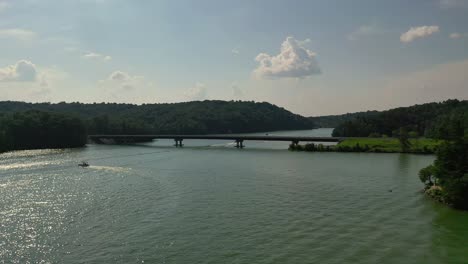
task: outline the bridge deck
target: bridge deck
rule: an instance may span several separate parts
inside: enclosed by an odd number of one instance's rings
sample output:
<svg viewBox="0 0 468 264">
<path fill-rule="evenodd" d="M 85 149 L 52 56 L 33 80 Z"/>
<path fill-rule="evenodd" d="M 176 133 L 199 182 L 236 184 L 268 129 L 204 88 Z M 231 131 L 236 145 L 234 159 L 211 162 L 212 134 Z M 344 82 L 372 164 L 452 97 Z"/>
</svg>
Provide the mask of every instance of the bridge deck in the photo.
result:
<svg viewBox="0 0 468 264">
<path fill-rule="evenodd" d="M 117 140 L 136 139 L 170 139 L 179 140 L 192 139 L 215 140 L 232 140 L 236 141 L 243 140 L 266 141 L 277 141 L 300 142 L 340 142 L 345 138 L 337 137 L 315 137 L 293 136 L 280 136 L 258 135 L 191 135 L 89 135 L 89 139 L 113 139 Z"/>
</svg>

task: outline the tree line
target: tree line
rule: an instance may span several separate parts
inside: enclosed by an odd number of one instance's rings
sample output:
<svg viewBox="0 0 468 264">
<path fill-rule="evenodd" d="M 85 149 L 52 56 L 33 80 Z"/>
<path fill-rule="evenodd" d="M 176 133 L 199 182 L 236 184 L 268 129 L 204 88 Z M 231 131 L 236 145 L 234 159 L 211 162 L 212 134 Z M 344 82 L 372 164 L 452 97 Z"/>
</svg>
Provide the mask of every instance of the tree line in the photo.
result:
<svg viewBox="0 0 468 264">
<path fill-rule="evenodd" d="M 468 101 L 450 100 L 439 103 L 430 103 L 406 107 L 402 107 L 380 112 L 364 112 L 351 115 L 336 126 L 333 132 L 333 136 L 344 137 L 401 137 L 402 130 L 410 137 L 418 137 L 422 136 L 431 138 L 444 139 L 452 139 L 463 130 L 463 133 L 468 133 Z"/>
<path fill-rule="evenodd" d="M 419 173 L 420 180 L 425 184 L 425 193 L 439 201 L 450 205 L 456 208 L 468 210 L 468 101 L 449 100 L 439 103 L 430 103 L 406 107 L 402 107 L 380 112 L 364 112 L 335 116 L 312 118 L 319 126 L 334 124 L 333 136 L 352 137 L 396 137 L 400 143 L 402 152 L 407 152 L 412 148 L 410 139 L 422 136 L 435 139 L 440 139 L 441 144 L 436 147 L 436 159 L 432 165 L 422 169 Z M 310 145 L 305 148 L 317 151 L 330 151 L 330 147 L 326 148 Z M 362 147 L 355 147 L 348 150 L 360 152 Z"/>
<path fill-rule="evenodd" d="M 132 104 L 100 103 L 87 104 L 79 103 L 32 103 L 5 101 L 0 103 L 0 144 L 2 149 L 14 149 L 68 147 L 80 146 L 84 144 L 87 134 L 208 134 L 260 132 L 280 130 L 294 130 L 315 128 L 314 123 L 309 119 L 290 112 L 285 109 L 266 102 L 238 101 L 211 101 L 207 100 L 181 103 L 150 104 L 136 105 Z"/>
<path fill-rule="evenodd" d="M 5 113 L 0 113 L 0 152 L 11 150 L 36 149 L 49 148 L 61 148 L 80 147 L 85 145 L 87 140 L 86 129 L 83 121 L 79 118 L 68 115 L 40 111 L 30 110 L 25 112 Z"/>
<path fill-rule="evenodd" d="M 461 134 L 462 129 L 459 129 L 459 135 L 455 134 L 453 139 L 442 144 L 437 151 L 436 159 L 432 165 L 422 169 L 419 173 L 420 180 L 425 184 L 425 193 L 439 201 L 453 206 L 460 209 L 468 210 L 468 136 Z"/>
</svg>

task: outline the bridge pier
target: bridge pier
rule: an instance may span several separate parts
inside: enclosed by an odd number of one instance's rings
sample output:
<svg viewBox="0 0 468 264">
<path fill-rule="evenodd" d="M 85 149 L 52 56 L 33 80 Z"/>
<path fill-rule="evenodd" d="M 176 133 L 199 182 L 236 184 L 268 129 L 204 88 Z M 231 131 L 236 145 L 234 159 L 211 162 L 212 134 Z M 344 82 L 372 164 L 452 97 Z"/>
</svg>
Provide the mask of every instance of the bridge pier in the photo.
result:
<svg viewBox="0 0 468 264">
<path fill-rule="evenodd" d="M 244 140 L 236 139 L 236 148 L 244 148 L 243 141 Z"/>
<path fill-rule="evenodd" d="M 184 140 L 182 139 L 180 139 L 176 138 L 175 140 L 174 138 L 175 144 L 175 146 L 178 147 L 182 147 L 183 145 L 182 141 Z"/>
</svg>

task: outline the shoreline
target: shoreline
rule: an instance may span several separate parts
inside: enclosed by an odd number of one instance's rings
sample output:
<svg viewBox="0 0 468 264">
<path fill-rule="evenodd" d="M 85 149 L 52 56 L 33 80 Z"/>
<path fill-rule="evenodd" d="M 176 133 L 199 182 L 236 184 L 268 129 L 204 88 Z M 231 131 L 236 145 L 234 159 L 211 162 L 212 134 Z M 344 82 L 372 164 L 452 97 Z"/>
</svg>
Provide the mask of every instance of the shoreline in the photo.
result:
<svg viewBox="0 0 468 264">
<path fill-rule="evenodd" d="M 396 153 L 419 154 L 435 154 L 438 148 L 444 141 L 440 140 L 424 138 L 414 138 L 409 140 L 410 144 L 408 150 L 403 150 L 397 138 L 364 138 L 360 139 L 347 139 L 335 145 L 327 145 L 310 143 L 301 145 L 299 144 L 291 144 L 288 149 L 292 151 L 317 152 L 339 152 L 362 153 Z"/>
</svg>

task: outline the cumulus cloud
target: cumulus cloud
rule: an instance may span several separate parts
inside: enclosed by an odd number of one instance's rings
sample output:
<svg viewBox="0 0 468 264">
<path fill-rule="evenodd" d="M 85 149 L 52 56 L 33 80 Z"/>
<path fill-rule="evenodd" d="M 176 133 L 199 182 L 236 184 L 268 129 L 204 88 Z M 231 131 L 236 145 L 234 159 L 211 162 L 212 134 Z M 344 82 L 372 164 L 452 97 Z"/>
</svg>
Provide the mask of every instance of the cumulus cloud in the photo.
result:
<svg viewBox="0 0 468 264">
<path fill-rule="evenodd" d="M 36 66 L 32 62 L 25 60 L 21 60 L 12 65 L 10 65 L 0 69 L 0 82 L 32 82 L 36 80 L 38 74 Z"/>
<path fill-rule="evenodd" d="M 381 32 L 374 26 L 372 25 L 362 25 L 354 31 L 352 32 L 347 36 L 348 40 L 352 40 L 351 41 L 359 39 L 363 37 L 374 35 L 375 35 Z"/>
<path fill-rule="evenodd" d="M 408 43 L 413 41 L 418 38 L 423 38 L 431 35 L 440 31 L 438 26 L 422 26 L 418 27 L 411 27 L 407 32 L 403 33 L 400 37 L 400 41 L 404 43 Z"/>
<path fill-rule="evenodd" d="M 97 82 L 97 87 L 99 88 L 96 92 L 101 98 L 109 98 L 109 100 L 117 102 L 136 102 L 143 103 L 152 102 L 156 97 L 156 90 L 152 82 L 148 82 L 144 76 L 140 75 L 134 75 L 125 71 L 117 70 L 112 72 L 103 79 Z"/>
<path fill-rule="evenodd" d="M 257 77 L 267 79 L 288 78 L 303 78 L 322 73 L 316 60 L 316 54 L 305 47 L 305 44 L 311 40 L 299 41 L 292 37 L 287 37 L 285 41 L 282 43 L 280 53 L 274 56 L 264 53 L 259 53 L 255 59 L 260 65 L 254 71 L 254 73 Z"/>
<path fill-rule="evenodd" d="M 141 86 L 141 84 L 144 78 L 143 76 L 131 75 L 126 72 L 117 70 L 111 73 L 106 80 L 99 81 L 107 86 L 112 86 L 115 88 L 116 85 L 125 90 L 131 90 L 139 86 Z"/>
<path fill-rule="evenodd" d="M 112 57 L 110 56 L 97 53 L 93 52 L 87 52 L 89 53 L 85 53 L 82 57 L 86 59 L 99 60 L 108 61 L 112 59 Z"/>
<path fill-rule="evenodd" d="M 448 36 L 452 39 L 458 39 L 462 37 L 463 36 L 459 33 L 454 32 L 456 33 L 452 33 Z"/>
<path fill-rule="evenodd" d="M 108 79 L 112 81 L 117 81 L 122 82 L 127 81 L 132 78 L 130 76 L 128 73 L 120 71 L 116 71 L 112 73 L 111 74 Z"/>
<path fill-rule="evenodd" d="M 26 60 L 22 60 L 6 67 L 0 68 L 0 96 L 2 100 L 29 101 L 35 102 L 42 101 L 51 101 L 53 97 L 63 89 L 64 85 L 69 79 L 69 74 L 60 69 L 55 66 L 49 67 L 38 65 Z"/>
<path fill-rule="evenodd" d="M 19 40 L 25 41 L 33 39 L 37 35 L 35 32 L 28 30 L 17 28 L 11 28 L 9 29 L 0 29 L 0 38 L 11 38 Z"/>
<path fill-rule="evenodd" d="M 43 87 L 47 87 L 49 86 L 49 82 L 47 77 L 46 75 L 42 75 L 40 78 L 40 86 Z"/>
<path fill-rule="evenodd" d="M 198 82 L 197 82 L 194 87 L 191 88 L 187 90 L 184 94 L 187 99 L 191 101 L 201 101 L 206 99 L 207 97 L 207 93 L 206 88 L 204 83 Z"/>
</svg>

